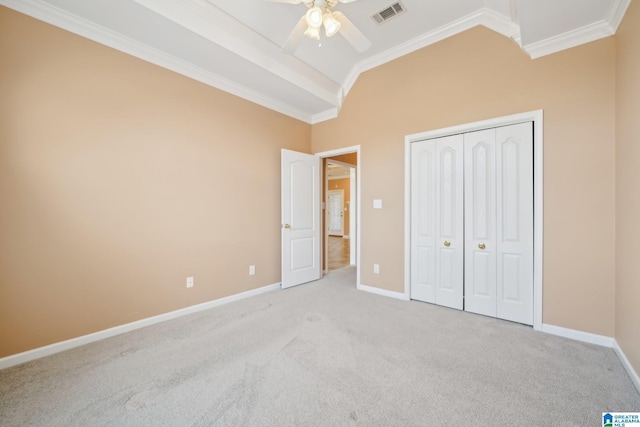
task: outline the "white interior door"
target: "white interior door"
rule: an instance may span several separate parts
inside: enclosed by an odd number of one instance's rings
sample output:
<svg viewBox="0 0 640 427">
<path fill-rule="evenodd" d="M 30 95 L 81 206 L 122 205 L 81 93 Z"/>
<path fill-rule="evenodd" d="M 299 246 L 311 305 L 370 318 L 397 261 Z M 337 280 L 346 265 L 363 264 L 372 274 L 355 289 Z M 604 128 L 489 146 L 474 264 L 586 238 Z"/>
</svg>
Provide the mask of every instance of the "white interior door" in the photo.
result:
<svg viewBox="0 0 640 427">
<path fill-rule="evenodd" d="M 508 320 L 531 325 L 533 321 L 533 122 L 496 128 L 497 198 L 497 239 L 498 243 L 497 254 L 497 317 Z"/>
<path fill-rule="evenodd" d="M 496 165 L 495 157 L 496 135 L 496 129 L 489 129 L 464 134 L 465 179 L 465 310 L 472 312 L 495 317 L 497 315 L 496 262 L 497 245 L 496 240 Z"/>
<path fill-rule="evenodd" d="M 411 298 L 417 300 L 433 303 L 436 303 L 435 265 L 435 183 L 436 179 L 435 170 L 436 143 L 432 140 L 425 140 L 411 144 L 411 273 Z"/>
<path fill-rule="evenodd" d="M 463 310 L 464 263 L 463 218 L 464 213 L 463 198 L 463 135 L 455 135 L 447 137 L 439 138 L 436 144 L 436 216 L 436 252 L 435 256 L 436 266 L 436 304 Z"/>
<path fill-rule="evenodd" d="M 329 235 L 334 236 L 344 236 L 344 190 L 329 190 L 327 195 L 328 203 L 328 211 Z"/>
<path fill-rule="evenodd" d="M 412 148 L 412 225 L 412 261 L 411 298 L 459 309 L 463 308 L 463 139 L 461 134 L 432 140 L 413 143 Z"/>
<path fill-rule="evenodd" d="M 320 157 L 283 149 L 281 153 L 281 243 L 282 265 L 282 289 L 319 279 L 321 275 L 320 260 L 321 235 L 320 224 Z"/>
</svg>

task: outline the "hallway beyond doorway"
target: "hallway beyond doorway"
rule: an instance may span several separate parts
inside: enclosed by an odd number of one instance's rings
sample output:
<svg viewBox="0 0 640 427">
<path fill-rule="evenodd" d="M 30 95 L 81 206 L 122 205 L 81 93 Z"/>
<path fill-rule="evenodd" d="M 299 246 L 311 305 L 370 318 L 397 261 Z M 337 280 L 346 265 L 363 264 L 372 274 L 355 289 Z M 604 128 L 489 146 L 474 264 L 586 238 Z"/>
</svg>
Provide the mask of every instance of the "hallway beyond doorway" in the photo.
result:
<svg viewBox="0 0 640 427">
<path fill-rule="evenodd" d="M 328 241 L 328 270 L 331 271 L 351 265 L 350 264 L 350 239 L 346 239 L 338 236 L 329 236 Z"/>
</svg>

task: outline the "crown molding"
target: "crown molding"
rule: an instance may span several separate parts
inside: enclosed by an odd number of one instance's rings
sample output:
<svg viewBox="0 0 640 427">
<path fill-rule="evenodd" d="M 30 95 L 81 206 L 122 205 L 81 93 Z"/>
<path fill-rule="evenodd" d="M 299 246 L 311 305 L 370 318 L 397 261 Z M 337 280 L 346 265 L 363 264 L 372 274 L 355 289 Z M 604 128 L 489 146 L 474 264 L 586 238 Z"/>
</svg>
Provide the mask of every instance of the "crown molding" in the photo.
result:
<svg viewBox="0 0 640 427">
<path fill-rule="evenodd" d="M 338 116 L 344 98 L 355 83 L 361 73 L 480 25 L 512 39 L 533 59 L 613 35 L 622 21 L 631 0 L 614 0 L 605 20 L 550 38 L 522 46 L 520 27 L 513 20 L 488 8 L 483 8 L 428 33 L 424 34 L 355 64 L 341 86 L 293 56 L 284 54 L 278 46 L 259 35 L 205 0 L 133 0 L 139 4 L 236 54 L 333 107 L 315 114 L 297 108 L 166 53 L 60 9 L 42 0 L 0 0 L 0 4 L 37 19 L 180 74 L 267 108 L 307 123 L 314 124 L 332 119 Z"/>
<path fill-rule="evenodd" d="M 500 14 L 488 8 L 483 8 L 480 12 L 478 25 L 481 25 L 508 38 L 515 38 L 520 32 L 520 26 L 512 21 L 511 19 Z"/>
<path fill-rule="evenodd" d="M 538 58 L 594 41 L 613 35 L 615 31 L 607 21 L 600 21 L 595 23 L 549 38 L 523 46 L 523 50 L 533 59 Z"/>
<path fill-rule="evenodd" d="M 209 71 L 144 44 L 103 27 L 39 0 L 0 0 L 0 4 L 29 16 L 83 37 L 164 68 L 239 97 L 251 102 L 307 123 L 311 123 L 312 117 L 307 113 L 270 97 L 229 80 Z"/>
<path fill-rule="evenodd" d="M 631 0 L 614 0 L 614 1 L 610 9 L 606 20 L 615 32 L 616 32 L 628 8 L 631 3 Z"/>
<path fill-rule="evenodd" d="M 315 124 L 332 119 L 336 118 L 338 116 L 339 112 L 339 108 L 336 107 L 316 114 L 312 115 L 311 119 L 309 123 L 311 124 Z"/>
<path fill-rule="evenodd" d="M 534 59 L 568 49 L 614 35 L 624 16 L 632 0 L 614 0 L 605 19 L 562 34 L 523 46 L 523 50 L 533 59 Z"/>
</svg>

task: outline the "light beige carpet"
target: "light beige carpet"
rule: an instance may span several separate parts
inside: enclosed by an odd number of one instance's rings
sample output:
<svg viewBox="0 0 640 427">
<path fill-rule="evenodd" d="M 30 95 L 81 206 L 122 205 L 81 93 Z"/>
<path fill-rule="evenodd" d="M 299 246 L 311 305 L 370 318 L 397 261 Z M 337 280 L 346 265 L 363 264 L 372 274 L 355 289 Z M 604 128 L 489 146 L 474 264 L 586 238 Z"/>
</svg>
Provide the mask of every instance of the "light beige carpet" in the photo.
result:
<svg viewBox="0 0 640 427">
<path fill-rule="evenodd" d="M 0 372 L 0 426 L 332 426 L 337 425 L 404 426 L 455 425 L 600 426 L 602 411 L 640 411 L 640 396 L 612 350 L 536 332 L 529 327 L 417 302 L 404 302 L 355 290 L 355 269 L 347 268 L 335 271 L 321 281 L 282 291 L 276 291 L 61 353 Z"/>
</svg>

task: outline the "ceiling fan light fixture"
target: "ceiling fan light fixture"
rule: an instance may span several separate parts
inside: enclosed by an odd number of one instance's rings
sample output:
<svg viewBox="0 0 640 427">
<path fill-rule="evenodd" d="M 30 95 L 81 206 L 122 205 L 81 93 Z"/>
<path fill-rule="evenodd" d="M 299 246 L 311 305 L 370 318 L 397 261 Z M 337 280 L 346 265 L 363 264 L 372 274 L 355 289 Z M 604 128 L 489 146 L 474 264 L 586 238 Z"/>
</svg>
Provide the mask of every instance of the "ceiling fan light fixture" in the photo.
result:
<svg viewBox="0 0 640 427">
<path fill-rule="evenodd" d="M 311 28 L 321 28 L 323 21 L 323 10 L 319 7 L 316 6 L 309 9 L 306 14 L 306 21 L 307 25 Z"/>
<path fill-rule="evenodd" d="M 317 27 L 308 26 L 307 30 L 304 33 L 304 35 L 312 39 L 319 40 L 320 40 L 320 29 L 321 28 Z"/>
<path fill-rule="evenodd" d="M 323 17 L 323 22 L 325 30 L 327 37 L 330 37 L 334 35 L 339 31 L 341 27 L 341 23 L 335 18 L 332 12 L 326 12 Z"/>
</svg>

